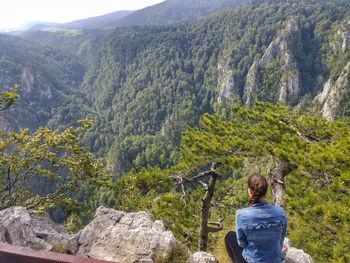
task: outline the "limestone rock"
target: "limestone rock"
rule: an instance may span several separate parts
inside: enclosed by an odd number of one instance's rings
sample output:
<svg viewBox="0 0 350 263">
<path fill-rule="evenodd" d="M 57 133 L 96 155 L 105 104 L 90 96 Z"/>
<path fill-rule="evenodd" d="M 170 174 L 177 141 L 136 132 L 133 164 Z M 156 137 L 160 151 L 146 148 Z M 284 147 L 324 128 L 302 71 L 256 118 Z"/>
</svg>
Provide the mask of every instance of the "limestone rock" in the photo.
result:
<svg viewBox="0 0 350 263">
<path fill-rule="evenodd" d="M 154 262 L 158 257 L 167 258 L 176 246 L 176 241 L 172 233 L 168 231 L 164 231 L 164 224 L 160 221 L 153 222 L 149 214 L 145 212 L 133 213 L 127 213 L 104 208 L 99 208 L 96 212 L 95 217 L 91 223 L 83 229 L 79 241 L 80 246 L 77 254 L 90 257 L 90 258 L 114 261 L 121 263 L 145 262 Z"/>
<path fill-rule="evenodd" d="M 313 263 L 313 261 L 311 257 L 302 250 L 301 249 L 297 249 L 292 247 L 289 240 L 286 238 L 284 242 L 288 249 L 287 253 L 282 263 Z"/>
<path fill-rule="evenodd" d="M 344 52 L 345 51 L 349 48 L 350 42 L 350 20 L 348 20 L 341 24 L 333 39 L 333 40 L 330 44 L 330 45 L 334 52 L 338 52 L 340 51 Z"/>
<path fill-rule="evenodd" d="M 45 82 L 44 78 L 41 77 L 39 73 L 33 74 L 28 68 L 24 68 L 23 70 L 21 84 L 22 82 L 21 88 L 22 86 L 23 91 L 27 93 L 37 93 L 37 95 L 43 97 L 47 99 L 51 99 L 53 96 L 53 94 L 51 86 Z"/>
<path fill-rule="evenodd" d="M 350 97 L 349 81 L 350 71 L 350 61 L 343 70 L 336 82 L 331 81 L 333 80 L 328 80 L 325 85 L 323 91 L 315 98 L 315 102 L 320 104 L 321 108 L 321 112 L 324 117 L 330 120 L 333 120 L 338 117 L 338 115 L 341 110 L 341 106 L 343 102 L 349 101 Z"/>
<path fill-rule="evenodd" d="M 120 220 L 126 213 L 124 212 L 116 211 L 112 209 L 104 208 L 98 208 L 95 213 L 94 219 L 83 229 L 80 235 L 78 243 L 79 243 L 79 248 L 76 255 L 86 255 L 88 254 L 95 239 L 101 232 L 110 226 L 113 226 L 120 221 Z"/>
<path fill-rule="evenodd" d="M 47 214 L 38 214 L 23 207 L 12 207 L 7 209 L 0 211 L 0 242 L 4 242 L 20 246 L 30 247 L 39 250 L 44 250 L 48 251 L 53 249 L 58 252 L 81 255 L 96 259 L 101 259 L 115 261 L 119 263 L 146 262 L 154 262 L 158 258 L 167 259 L 171 254 L 177 243 L 172 233 L 168 231 L 166 231 L 162 221 L 157 221 L 153 222 L 150 215 L 145 212 L 133 213 L 127 213 L 111 209 L 103 208 L 97 209 L 94 219 L 81 231 L 73 235 L 67 234 L 62 226 L 57 225 L 53 223 Z"/>
<path fill-rule="evenodd" d="M 219 73 L 218 79 L 219 95 L 217 100 L 220 105 L 225 100 L 231 101 L 233 97 L 238 95 L 238 91 L 236 90 L 234 77 L 233 70 L 231 69 L 221 61 L 218 65 L 218 75 Z"/>
<path fill-rule="evenodd" d="M 204 252 L 196 252 L 188 259 L 187 263 L 218 263 L 217 259 L 212 255 L 208 253 Z"/>
<path fill-rule="evenodd" d="M 39 250 L 44 250 L 48 251 L 58 247 L 65 252 L 69 249 L 69 243 L 68 241 L 72 236 L 64 232 L 63 228 L 58 226 L 53 222 L 51 220 L 47 214 L 37 215 L 34 211 L 30 211 L 23 207 L 12 207 L 7 209 L 0 211 L 0 241 L 15 245 L 29 247 Z"/>
<path fill-rule="evenodd" d="M 273 41 L 271 43 L 260 60 L 254 62 L 251 67 L 246 77 L 246 82 L 244 90 L 244 97 L 243 99 L 246 106 L 250 107 L 256 98 L 261 83 L 258 83 L 258 72 L 262 69 L 267 67 L 273 60 L 278 59 L 282 65 L 280 66 L 283 73 L 283 76 L 279 84 L 279 89 L 274 91 L 276 100 L 278 103 L 285 104 L 295 102 L 298 98 L 300 91 L 300 74 L 297 68 L 293 54 L 288 44 L 288 38 L 293 35 L 298 35 L 300 39 L 300 32 L 298 23 L 294 18 L 287 23 L 285 28 L 277 38 Z"/>
</svg>

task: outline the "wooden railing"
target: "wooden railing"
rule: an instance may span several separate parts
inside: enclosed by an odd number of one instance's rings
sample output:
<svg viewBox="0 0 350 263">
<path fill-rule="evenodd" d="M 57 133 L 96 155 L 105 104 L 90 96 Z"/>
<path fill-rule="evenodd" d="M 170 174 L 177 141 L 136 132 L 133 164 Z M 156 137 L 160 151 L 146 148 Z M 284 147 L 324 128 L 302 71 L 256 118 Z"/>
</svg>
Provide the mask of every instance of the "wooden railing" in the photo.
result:
<svg viewBox="0 0 350 263">
<path fill-rule="evenodd" d="M 36 251 L 28 248 L 10 245 L 8 244 L 0 243 L 0 263 L 112 263 L 107 261 L 90 259 L 82 257 L 63 254 L 53 253 L 54 252 Z"/>
</svg>

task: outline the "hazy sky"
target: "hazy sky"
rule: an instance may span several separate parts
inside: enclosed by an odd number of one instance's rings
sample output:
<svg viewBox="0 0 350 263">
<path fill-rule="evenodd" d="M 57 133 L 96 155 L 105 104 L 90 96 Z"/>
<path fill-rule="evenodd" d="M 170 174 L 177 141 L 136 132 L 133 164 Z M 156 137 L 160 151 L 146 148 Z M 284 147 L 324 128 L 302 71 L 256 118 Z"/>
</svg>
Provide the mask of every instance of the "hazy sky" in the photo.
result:
<svg viewBox="0 0 350 263">
<path fill-rule="evenodd" d="M 27 22 L 34 21 L 63 22 L 68 22 L 79 19 L 84 18 L 101 15 L 119 10 L 135 10 L 161 2 L 164 0 L 0 0 L 0 29 L 9 28 L 15 28 L 20 26 Z"/>
</svg>

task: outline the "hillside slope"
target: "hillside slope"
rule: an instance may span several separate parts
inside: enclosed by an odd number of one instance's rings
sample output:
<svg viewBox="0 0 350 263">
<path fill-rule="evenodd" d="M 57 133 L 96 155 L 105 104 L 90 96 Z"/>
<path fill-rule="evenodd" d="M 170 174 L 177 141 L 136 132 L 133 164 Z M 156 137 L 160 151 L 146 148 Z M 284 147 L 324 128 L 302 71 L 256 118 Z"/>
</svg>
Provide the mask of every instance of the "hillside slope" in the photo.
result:
<svg viewBox="0 0 350 263">
<path fill-rule="evenodd" d="M 147 166 L 159 165 L 164 167 L 176 160 L 176 152 L 182 131 L 188 126 L 196 126 L 199 118 L 204 112 L 215 112 L 228 113 L 228 107 L 234 102 L 249 105 L 255 100 L 294 105 L 333 117 L 348 116 L 348 103 L 347 66 L 349 59 L 349 1 L 295 1 L 262 1 L 228 10 L 201 20 L 193 24 L 174 26 L 157 26 L 122 28 L 104 32 L 95 31 L 72 33 L 63 32 L 39 33 L 44 44 L 60 49 L 62 56 L 78 57 L 87 69 L 79 71 L 83 79 L 70 87 L 75 93 L 69 98 L 81 102 L 66 106 L 72 118 L 67 119 L 65 111 L 59 106 L 50 120 L 50 125 L 58 127 L 87 112 L 95 121 L 95 126 L 85 139 L 93 151 L 108 155 L 110 167 L 121 174 L 134 167 L 138 169 Z M 46 77 L 60 72 L 50 64 L 45 70 L 50 70 Z M 58 63 L 57 68 L 74 73 L 64 64 Z M 18 82 L 20 75 L 13 75 L 12 81 Z M 315 100 L 315 96 L 322 93 L 323 100 Z M 41 42 L 37 41 L 37 51 L 41 51 Z M 329 93 L 330 87 L 339 91 Z M 30 63 L 36 63 L 36 59 L 32 58 Z M 7 59 L 16 63 L 20 60 Z M 330 109 L 336 113 L 329 115 Z M 43 106 L 45 112 L 49 106 Z M 49 63 L 47 59 L 42 64 Z"/>
<path fill-rule="evenodd" d="M 79 93 L 79 87 L 85 72 L 85 66 L 81 63 L 77 59 L 58 50 L 46 47 L 37 47 L 34 43 L 24 42 L 22 38 L 4 35 L 0 35 L 0 78 L 1 86 L 5 88 L 11 87 L 14 84 L 20 84 L 20 98 L 12 109 L 4 115 L 1 116 L 1 126 L 13 129 L 27 128 L 34 129 L 40 126 L 46 126 L 53 117 L 57 108 L 64 110 L 68 103 L 70 112 L 65 115 L 67 122 L 77 119 L 77 115 L 71 111 L 74 105 L 68 102 L 75 94 Z M 70 117 L 73 113 L 75 116 L 72 120 Z"/>
<path fill-rule="evenodd" d="M 210 17 L 192 25 L 161 27 L 136 27 L 128 29 L 117 29 L 107 37 L 102 49 L 101 55 L 85 76 L 83 88 L 89 99 L 97 119 L 96 127 L 89 140 L 93 150 L 110 149 L 111 166 L 118 171 L 124 171 L 134 167 L 140 168 L 146 165 L 168 165 L 175 157 L 169 150 L 177 147 L 181 132 L 187 125 L 192 126 L 196 124 L 200 115 L 205 112 L 221 111 L 225 113 L 229 105 L 234 102 L 248 105 L 256 100 L 293 105 L 298 105 L 319 111 L 313 102 L 313 98 L 322 91 L 328 79 L 338 78 L 349 61 L 349 47 L 346 43 L 343 50 L 339 50 L 332 44 L 339 27 L 347 23 L 348 11 L 348 3 L 340 1 L 335 4 L 331 2 L 320 4 L 316 1 L 295 5 L 293 1 L 286 3 L 278 1 L 276 2 L 244 6 Z M 339 114 L 346 115 L 344 110 L 338 110 Z"/>
</svg>

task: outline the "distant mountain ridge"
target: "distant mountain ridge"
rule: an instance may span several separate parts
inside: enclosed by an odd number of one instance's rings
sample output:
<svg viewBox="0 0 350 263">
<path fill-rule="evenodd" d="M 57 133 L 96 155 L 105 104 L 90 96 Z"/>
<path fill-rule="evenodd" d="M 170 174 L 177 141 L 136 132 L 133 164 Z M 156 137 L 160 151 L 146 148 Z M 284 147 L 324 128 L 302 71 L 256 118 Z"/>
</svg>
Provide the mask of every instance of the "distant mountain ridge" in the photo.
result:
<svg viewBox="0 0 350 263">
<path fill-rule="evenodd" d="M 62 27 L 67 28 L 77 28 L 98 29 L 102 29 L 111 27 L 115 22 L 128 16 L 134 12 L 135 11 L 125 10 L 121 10 L 123 11 L 119 11 L 107 14 L 100 16 L 84 19 L 78 20 L 68 23 L 63 24 Z"/>
<path fill-rule="evenodd" d="M 48 22 L 29 23 L 33 26 L 26 26 L 25 30 L 34 30 L 57 29 L 107 29 L 111 27 L 119 20 L 133 13 L 135 11 L 126 10 L 118 11 L 99 16 L 76 20 L 71 22 L 65 23 L 46 23 Z"/>
<path fill-rule="evenodd" d="M 248 0 L 174 0 L 167 0 L 161 3 L 139 10 L 117 22 L 116 25 L 120 26 L 141 25 L 167 25 L 176 24 L 184 22 L 191 22 L 199 19 L 212 13 L 226 9 L 235 7 L 241 4 L 248 2 Z"/>
<path fill-rule="evenodd" d="M 158 4 L 135 11 L 119 11 L 100 16 L 83 19 L 61 24 L 57 23 L 47 23 L 45 22 L 35 23 L 30 27 L 26 25 L 26 30 L 30 30 L 63 29 L 109 29 L 113 27 L 155 25 L 168 25 L 177 24 L 185 22 L 192 22 L 211 14 L 228 8 L 232 8 L 247 2 L 250 0 L 218 0 L 214 1 L 210 0 L 167 0 Z"/>
</svg>

